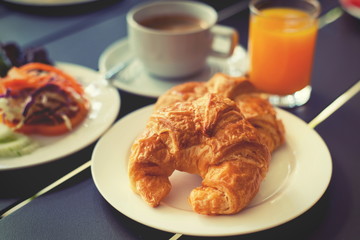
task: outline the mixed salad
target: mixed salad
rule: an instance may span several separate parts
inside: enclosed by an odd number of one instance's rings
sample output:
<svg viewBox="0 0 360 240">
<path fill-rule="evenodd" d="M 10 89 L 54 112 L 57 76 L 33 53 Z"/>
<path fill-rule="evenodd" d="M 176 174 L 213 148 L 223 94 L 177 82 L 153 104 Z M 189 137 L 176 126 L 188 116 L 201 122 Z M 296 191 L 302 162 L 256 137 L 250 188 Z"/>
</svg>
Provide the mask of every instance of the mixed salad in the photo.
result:
<svg viewBox="0 0 360 240">
<path fill-rule="evenodd" d="M 70 131 L 85 119 L 89 110 L 89 102 L 85 95 L 83 88 L 73 77 L 54 66 L 46 59 L 46 54 L 39 52 L 30 59 L 30 55 L 18 54 L 9 55 L 9 50 L 1 52 L 7 57 L 2 59 L 0 63 L 2 76 L 0 79 L 0 123 L 4 125 L 15 133 L 9 138 L 6 130 L 3 138 L 5 143 L 10 139 L 17 142 L 20 135 L 37 134 L 49 136 L 64 134 Z M 6 149 L 12 148 L 17 155 L 30 151 L 19 151 L 18 144 L 7 145 Z M 1 131 L 0 132 L 0 143 L 2 142 Z M 9 155 L 9 151 L 5 151 L 7 155 Z M 0 146 L 0 157 L 2 152 Z M 32 62 L 37 59 L 40 61 Z"/>
</svg>

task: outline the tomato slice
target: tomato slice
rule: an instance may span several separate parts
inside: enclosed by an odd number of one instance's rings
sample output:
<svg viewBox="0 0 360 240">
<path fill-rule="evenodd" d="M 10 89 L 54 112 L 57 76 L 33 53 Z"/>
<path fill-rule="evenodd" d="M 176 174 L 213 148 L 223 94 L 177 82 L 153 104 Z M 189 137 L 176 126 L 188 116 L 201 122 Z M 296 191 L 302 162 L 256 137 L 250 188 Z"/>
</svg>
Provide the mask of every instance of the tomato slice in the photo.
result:
<svg viewBox="0 0 360 240">
<path fill-rule="evenodd" d="M 344 0 L 342 1 L 347 7 L 351 7 L 352 6 L 360 8 L 360 0 Z"/>
<path fill-rule="evenodd" d="M 72 128 L 70 130 L 64 122 L 60 124 L 53 125 L 37 124 L 25 124 L 23 125 L 18 129 L 15 131 L 20 132 L 26 134 L 38 134 L 48 136 L 53 136 L 60 135 L 66 133 L 70 131 L 79 125 L 84 121 L 88 114 L 89 109 L 89 105 L 87 104 L 79 104 L 79 110 L 75 116 L 69 119 L 71 123 Z M 8 123 L 4 122 L 8 125 L 10 124 Z"/>
</svg>

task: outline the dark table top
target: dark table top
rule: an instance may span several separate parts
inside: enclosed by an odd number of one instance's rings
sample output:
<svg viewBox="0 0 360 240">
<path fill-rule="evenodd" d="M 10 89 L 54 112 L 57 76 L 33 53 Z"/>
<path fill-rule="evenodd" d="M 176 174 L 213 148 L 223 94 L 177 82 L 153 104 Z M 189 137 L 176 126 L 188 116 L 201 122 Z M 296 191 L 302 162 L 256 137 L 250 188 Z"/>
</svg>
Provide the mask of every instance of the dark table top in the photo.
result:
<svg viewBox="0 0 360 240">
<path fill-rule="evenodd" d="M 328 146 L 332 158 L 333 170 L 331 181 L 326 191 L 319 201 L 303 214 L 279 226 L 255 233 L 225 237 L 220 239 L 357 239 L 360 234 L 358 224 L 360 220 L 360 175 L 358 171 L 360 167 L 360 126 L 360 88 L 359 84 L 360 74 L 360 20 L 345 13 L 319 30 L 312 80 L 313 93 L 310 100 L 305 106 L 286 110 L 309 123 L 331 104 L 330 113 L 313 126 Z M 100 194 L 93 181 L 90 169 L 92 152 L 97 141 L 71 155 L 45 164 L 19 169 L 0 171 L 0 239 L 174 239 L 205 239 L 206 237 L 189 236 L 163 231 L 146 226 L 127 217 L 112 207 Z M 21 47 L 44 46 L 53 60 L 72 63 L 98 70 L 98 58 L 108 46 L 127 35 L 125 16 L 130 8 L 143 1 L 137 0 L 99 0 L 94 2 L 65 6 L 48 7 L 15 5 L 4 1 L 0 3 L 0 42 L 16 41 Z M 249 16 L 248 1 L 230 0 L 203 0 L 218 11 L 221 23 L 236 28 L 240 34 L 240 44 L 246 48 L 247 44 Z M 121 99 L 121 106 L 117 120 L 139 108 L 154 103 L 156 99 L 137 95 L 118 89 Z M 339 6 L 338 0 L 322 0 L 322 15 Z M 348 97 L 352 92 L 355 97 Z"/>
</svg>

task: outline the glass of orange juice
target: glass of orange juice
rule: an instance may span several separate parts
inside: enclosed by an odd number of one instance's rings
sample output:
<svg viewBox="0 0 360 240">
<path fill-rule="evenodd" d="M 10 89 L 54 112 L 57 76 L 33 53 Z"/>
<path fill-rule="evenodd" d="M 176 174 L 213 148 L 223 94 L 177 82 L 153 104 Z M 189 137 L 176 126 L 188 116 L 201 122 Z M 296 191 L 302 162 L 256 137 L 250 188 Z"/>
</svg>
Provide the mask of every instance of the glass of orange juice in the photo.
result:
<svg viewBox="0 0 360 240">
<path fill-rule="evenodd" d="M 259 90 L 269 94 L 269 101 L 275 105 L 283 107 L 291 107 L 300 106 L 304 104 L 309 100 L 311 92 L 311 87 L 310 83 L 314 52 L 318 27 L 318 18 L 320 11 L 320 3 L 316 0 L 251 0 L 249 6 L 251 14 L 250 16 L 249 39 L 248 47 L 250 60 L 249 79 Z"/>
</svg>

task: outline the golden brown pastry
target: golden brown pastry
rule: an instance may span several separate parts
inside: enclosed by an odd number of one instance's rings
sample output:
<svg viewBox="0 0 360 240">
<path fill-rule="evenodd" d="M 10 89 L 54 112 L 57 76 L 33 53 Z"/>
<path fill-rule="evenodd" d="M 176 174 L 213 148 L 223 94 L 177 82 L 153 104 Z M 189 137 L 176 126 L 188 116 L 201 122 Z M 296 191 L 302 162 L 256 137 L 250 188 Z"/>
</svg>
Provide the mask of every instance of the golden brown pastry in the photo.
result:
<svg viewBox="0 0 360 240">
<path fill-rule="evenodd" d="M 260 184 L 268 170 L 270 155 L 268 148 L 260 142 L 258 132 L 244 117 L 235 102 L 218 94 L 204 92 L 205 95 L 192 101 L 182 101 L 157 109 L 151 116 L 142 135 L 138 138 L 132 146 L 129 163 L 129 177 L 133 190 L 137 193 L 152 207 L 158 206 L 163 198 L 168 194 L 171 189 L 169 178 L 173 171 L 177 170 L 200 175 L 203 180 L 202 185 L 192 191 L 189 197 L 189 202 L 196 213 L 211 215 L 226 214 L 234 214 L 246 207 L 259 190 Z M 185 98 L 192 98 L 192 93 Z M 187 90 L 183 90 L 185 96 Z"/>
<path fill-rule="evenodd" d="M 221 73 L 216 73 L 210 80 L 206 82 L 187 82 L 176 86 L 170 89 L 159 97 L 155 105 L 155 109 L 171 105 L 177 102 L 186 101 L 192 101 L 200 97 L 204 96 L 207 92 L 215 93 L 224 97 L 229 98 L 233 100 L 237 97 L 245 95 L 253 95 L 260 96 L 260 94 L 247 79 L 246 77 L 231 77 L 225 74 Z"/>
<path fill-rule="evenodd" d="M 217 73 L 207 82 L 189 82 L 173 87 L 161 96 L 159 98 L 155 105 L 155 110 L 165 106 L 169 106 L 177 102 L 192 101 L 200 97 L 209 92 L 217 94 L 234 100 L 247 120 L 249 120 L 258 131 L 261 139 L 268 147 L 271 153 L 273 151 L 284 143 L 284 128 L 282 122 L 277 119 L 275 110 L 269 102 L 264 97 L 262 93 L 256 90 L 246 77 L 231 77 L 222 73 Z"/>
</svg>

